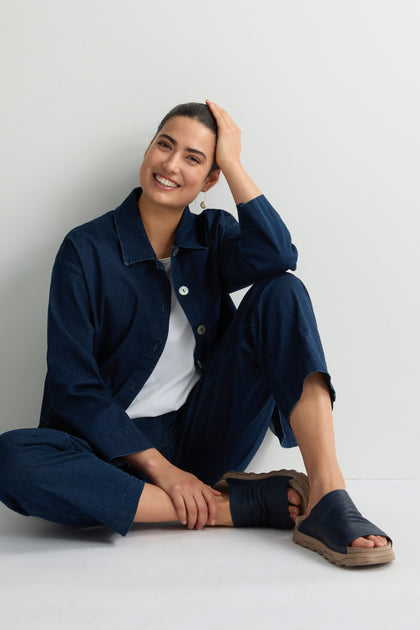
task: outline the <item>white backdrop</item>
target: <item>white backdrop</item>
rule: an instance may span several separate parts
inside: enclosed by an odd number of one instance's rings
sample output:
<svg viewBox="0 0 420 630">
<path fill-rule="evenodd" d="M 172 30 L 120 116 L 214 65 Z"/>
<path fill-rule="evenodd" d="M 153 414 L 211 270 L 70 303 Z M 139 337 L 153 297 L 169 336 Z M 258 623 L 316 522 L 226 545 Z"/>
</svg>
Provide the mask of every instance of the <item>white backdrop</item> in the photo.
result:
<svg viewBox="0 0 420 630">
<path fill-rule="evenodd" d="M 1 354 L 1 430 L 37 425 L 45 367 L 47 301 L 50 271 L 57 248 L 68 229 L 115 207 L 136 184 L 141 157 L 161 117 L 176 103 L 210 98 L 227 108 L 243 130 L 243 162 L 290 228 L 300 254 L 298 272 L 311 294 L 338 398 L 335 409 L 337 442 L 346 478 L 418 478 L 417 440 L 419 436 L 418 388 L 419 376 L 419 286 L 420 56 L 420 3 L 414 0 L 227 1 L 200 2 L 189 0 L 155 3 L 138 0 L 0 0 L 2 85 L 1 110 L 1 240 L 0 244 Z M 260 469 L 298 462 L 297 449 L 283 451 L 271 437 L 253 464 Z M 235 210 L 225 183 L 208 193 L 208 205 Z"/>
</svg>

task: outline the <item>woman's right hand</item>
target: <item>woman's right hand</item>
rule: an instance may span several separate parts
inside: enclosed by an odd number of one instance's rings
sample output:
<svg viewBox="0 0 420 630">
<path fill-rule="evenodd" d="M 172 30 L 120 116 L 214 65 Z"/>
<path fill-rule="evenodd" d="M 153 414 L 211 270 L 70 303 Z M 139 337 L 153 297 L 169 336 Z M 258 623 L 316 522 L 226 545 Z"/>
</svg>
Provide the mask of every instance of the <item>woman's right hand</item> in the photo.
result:
<svg viewBox="0 0 420 630">
<path fill-rule="evenodd" d="M 126 456 L 125 459 L 134 467 L 146 473 L 153 483 L 165 491 L 172 501 L 180 521 L 183 525 L 187 525 L 189 529 L 201 529 L 206 525 L 214 525 L 216 521 L 216 498 L 221 496 L 221 493 L 199 480 L 196 476 L 173 465 L 156 449 L 148 449 L 148 450 Z"/>
<path fill-rule="evenodd" d="M 175 507 L 179 519 L 181 523 L 191 529 L 201 529 L 206 525 L 214 525 L 216 521 L 216 497 L 220 497 L 221 493 L 200 481 L 196 476 L 181 469 L 171 464 L 167 468 L 160 471 L 153 481 L 169 495 Z"/>
</svg>

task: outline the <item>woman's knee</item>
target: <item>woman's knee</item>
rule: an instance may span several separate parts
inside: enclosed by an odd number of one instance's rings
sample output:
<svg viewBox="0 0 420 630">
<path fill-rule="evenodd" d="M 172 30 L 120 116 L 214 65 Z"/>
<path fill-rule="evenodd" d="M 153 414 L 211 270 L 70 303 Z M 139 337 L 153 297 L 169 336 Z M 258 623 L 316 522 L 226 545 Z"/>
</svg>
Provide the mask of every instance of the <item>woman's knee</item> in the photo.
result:
<svg viewBox="0 0 420 630">
<path fill-rule="evenodd" d="M 23 485 L 28 477 L 28 472 L 26 471 L 20 456 L 22 449 L 21 445 L 22 441 L 21 430 L 12 430 L 0 436 L 0 500 L 13 509 L 17 509 L 17 502 L 15 496 L 19 486 Z"/>
<path fill-rule="evenodd" d="M 27 430 L 23 429 L 18 429 L 7 432 L 0 436 L 0 489 L 9 484 L 11 480 L 22 477 L 25 473 L 21 469 L 23 464 L 22 459 L 23 451 L 28 440 L 25 436 Z"/>
<path fill-rule="evenodd" d="M 7 432 L 0 436 L 0 496 L 6 490 L 24 485 L 28 487 L 33 484 L 38 463 L 45 458 L 44 447 L 48 447 L 48 440 L 44 432 L 49 430 L 35 428 L 31 429 L 18 429 Z"/>
<path fill-rule="evenodd" d="M 307 305 L 310 301 L 309 296 L 304 284 L 298 277 L 291 273 L 287 272 L 259 280 L 254 284 L 246 295 L 247 301 L 252 302 L 257 302 L 266 301 L 271 305 L 276 302 L 281 305 L 284 305 L 291 301 L 303 302 Z"/>
</svg>

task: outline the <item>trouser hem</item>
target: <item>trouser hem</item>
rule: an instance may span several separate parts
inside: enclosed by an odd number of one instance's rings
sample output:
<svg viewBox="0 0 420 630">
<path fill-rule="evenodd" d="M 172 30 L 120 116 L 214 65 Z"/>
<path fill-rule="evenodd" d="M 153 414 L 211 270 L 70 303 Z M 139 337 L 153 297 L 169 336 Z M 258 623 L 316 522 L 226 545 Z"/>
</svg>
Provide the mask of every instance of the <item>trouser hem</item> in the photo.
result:
<svg viewBox="0 0 420 630">
<path fill-rule="evenodd" d="M 116 518 L 111 526 L 111 528 L 122 536 L 126 535 L 130 529 L 134 520 L 138 505 L 145 483 L 136 477 L 130 477 L 125 494 L 123 498 L 121 507 Z"/>
</svg>

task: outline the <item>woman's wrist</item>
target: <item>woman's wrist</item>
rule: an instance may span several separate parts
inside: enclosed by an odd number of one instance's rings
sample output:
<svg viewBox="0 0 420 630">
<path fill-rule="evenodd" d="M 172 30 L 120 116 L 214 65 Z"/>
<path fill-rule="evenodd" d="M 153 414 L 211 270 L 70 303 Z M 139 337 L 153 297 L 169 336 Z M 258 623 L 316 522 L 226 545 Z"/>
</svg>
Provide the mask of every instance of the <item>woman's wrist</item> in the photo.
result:
<svg viewBox="0 0 420 630">
<path fill-rule="evenodd" d="M 256 197 L 262 194 L 260 190 L 249 175 L 245 170 L 240 161 L 235 161 L 225 166 L 222 170 L 230 189 L 236 205 L 249 202 Z"/>
<path fill-rule="evenodd" d="M 206 99 L 206 102 L 216 120 L 218 131 L 215 158 L 226 179 L 236 204 L 245 203 L 250 201 L 262 193 L 247 173 L 243 167 L 240 160 L 241 148 L 241 132 L 239 128 L 226 111 L 218 105 L 212 101 Z"/>
<path fill-rule="evenodd" d="M 143 472 L 153 480 L 153 478 L 159 470 L 167 466 L 171 466 L 170 462 L 155 448 L 145 450 L 125 456 L 126 461 L 134 468 Z"/>
</svg>

